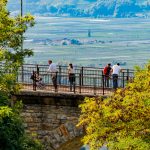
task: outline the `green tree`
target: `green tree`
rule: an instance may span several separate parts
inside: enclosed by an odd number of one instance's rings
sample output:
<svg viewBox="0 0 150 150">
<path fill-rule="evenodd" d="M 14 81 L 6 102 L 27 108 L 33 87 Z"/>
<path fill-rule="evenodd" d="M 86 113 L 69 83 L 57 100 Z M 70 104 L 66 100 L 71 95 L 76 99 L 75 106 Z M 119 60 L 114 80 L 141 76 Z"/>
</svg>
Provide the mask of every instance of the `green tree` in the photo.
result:
<svg viewBox="0 0 150 150">
<path fill-rule="evenodd" d="M 7 0 L 1 0 L 0 3 L 0 92 L 9 96 L 18 90 L 18 84 L 16 84 L 16 75 L 17 77 L 18 68 L 23 64 L 24 60 L 24 58 L 33 55 L 33 53 L 31 49 L 24 49 L 21 47 L 22 43 L 23 38 L 24 40 L 23 33 L 25 33 L 27 31 L 28 27 L 32 27 L 34 24 L 34 17 L 28 14 L 22 17 L 20 16 L 11 17 L 7 9 Z"/>
<path fill-rule="evenodd" d="M 38 141 L 31 138 L 25 134 L 25 130 L 23 125 L 23 121 L 20 116 L 21 105 L 23 105 L 21 103 L 17 104 L 13 107 L 11 109 L 10 105 L 11 95 L 19 91 L 19 86 L 16 81 L 16 78 L 19 67 L 23 64 L 24 60 L 24 58 L 32 55 L 33 54 L 32 50 L 28 49 L 22 49 L 21 47 L 22 41 L 24 37 L 22 35 L 27 31 L 28 27 L 32 27 L 34 24 L 34 17 L 28 14 L 23 17 L 19 16 L 14 17 L 10 17 L 9 12 L 8 12 L 6 7 L 7 3 L 7 0 L 0 0 L 0 149 L 3 150 L 41 150 L 42 148 L 41 144 Z"/>
<path fill-rule="evenodd" d="M 30 56 L 33 54 L 32 50 L 28 49 L 22 49 L 21 45 L 24 38 L 23 36 L 22 38 L 23 33 L 24 33 L 27 31 L 28 27 L 32 27 L 34 24 L 34 17 L 29 14 L 25 15 L 24 17 L 18 16 L 14 17 L 10 17 L 10 15 L 7 9 L 7 0 L 1 0 L 0 3 L 0 51 L 3 51 L 4 55 L 3 60 L 4 58 L 5 62 L 10 62 L 12 65 L 12 61 L 14 63 L 22 63 L 24 59 L 24 57 L 29 56 Z"/>
<path fill-rule="evenodd" d="M 150 150 L 150 62 L 144 68 L 136 67 L 135 76 L 134 80 L 130 83 L 123 89 L 119 89 L 111 96 L 105 99 L 101 97 L 97 98 L 85 98 L 84 103 L 80 105 L 82 112 L 79 121 L 79 125 L 84 126 L 86 132 L 83 140 L 85 144 L 90 144 L 91 150 L 95 150 L 103 145 L 107 145 L 108 148 L 112 150 Z"/>
<path fill-rule="evenodd" d="M 41 150 L 42 148 L 41 144 L 36 140 L 34 140 L 28 137 L 25 133 L 24 127 L 22 123 L 22 118 L 21 120 L 20 114 L 18 110 L 20 109 L 16 108 L 11 108 L 7 106 L 1 106 L 0 109 L 0 149 L 3 150 Z M 18 106 L 20 106 L 19 104 Z"/>
</svg>

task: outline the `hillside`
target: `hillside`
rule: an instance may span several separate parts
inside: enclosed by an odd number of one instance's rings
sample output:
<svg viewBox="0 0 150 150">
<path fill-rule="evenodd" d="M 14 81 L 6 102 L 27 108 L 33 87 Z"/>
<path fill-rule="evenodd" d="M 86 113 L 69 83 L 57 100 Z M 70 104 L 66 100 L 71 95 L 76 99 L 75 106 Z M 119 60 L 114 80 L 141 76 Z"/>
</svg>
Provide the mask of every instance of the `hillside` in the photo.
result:
<svg viewBox="0 0 150 150">
<path fill-rule="evenodd" d="M 62 16 L 81 17 L 120 17 L 149 17 L 150 15 L 150 0 L 100 0 L 43 0 L 29 0 L 23 1 L 24 5 L 24 12 L 29 12 L 35 15 L 50 16 Z M 17 3 L 16 0 L 9 0 L 9 2 L 8 7 L 10 11 L 14 13 L 19 11 L 21 5 Z"/>
</svg>

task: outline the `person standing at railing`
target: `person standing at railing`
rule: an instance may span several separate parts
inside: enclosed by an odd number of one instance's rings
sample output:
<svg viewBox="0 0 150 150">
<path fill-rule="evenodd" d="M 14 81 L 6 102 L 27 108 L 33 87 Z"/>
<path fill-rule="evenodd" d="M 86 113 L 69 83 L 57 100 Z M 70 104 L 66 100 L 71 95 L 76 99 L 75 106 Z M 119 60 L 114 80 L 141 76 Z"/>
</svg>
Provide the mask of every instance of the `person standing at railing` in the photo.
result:
<svg viewBox="0 0 150 150">
<path fill-rule="evenodd" d="M 70 84 L 70 91 L 72 91 L 72 89 L 76 88 L 74 87 L 75 85 L 75 71 L 72 64 L 69 64 L 68 71 L 69 80 Z"/>
<path fill-rule="evenodd" d="M 48 72 L 52 73 L 51 74 L 51 76 L 54 88 L 55 88 L 55 92 L 59 91 L 58 90 L 57 85 L 57 71 L 58 73 L 56 66 L 56 64 L 51 61 L 53 60 L 48 60 L 49 68 L 48 67 Z"/>
<path fill-rule="evenodd" d="M 119 74 L 122 70 L 119 63 L 117 63 L 117 64 L 113 66 L 111 72 L 112 72 L 113 80 L 113 88 L 116 89 L 118 88 L 118 78 Z"/>
<path fill-rule="evenodd" d="M 109 87 L 109 80 L 111 73 L 111 68 L 112 70 L 111 65 L 110 63 L 106 65 L 103 70 L 104 78 L 104 82 L 106 87 Z"/>
</svg>

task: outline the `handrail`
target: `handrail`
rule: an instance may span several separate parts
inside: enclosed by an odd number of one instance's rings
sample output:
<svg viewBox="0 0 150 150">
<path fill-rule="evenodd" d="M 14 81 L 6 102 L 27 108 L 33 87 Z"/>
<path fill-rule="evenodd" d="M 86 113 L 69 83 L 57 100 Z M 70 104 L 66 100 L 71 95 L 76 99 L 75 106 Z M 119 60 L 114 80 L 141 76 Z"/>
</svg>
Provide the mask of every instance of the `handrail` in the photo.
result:
<svg viewBox="0 0 150 150">
<path fill-rule="evenodd" d="M 73 93 L 78 93 L 82 94 L 86 93 L 96 95 L 103 95 L 110 94 L 112 90 L 113 92 L 113 88 L 112 84 L 113 80 L 112 76 L 110 76 L 106 84 L 105 76 L 103 74 L 103 68 L 78 66 L 75 67 L 75 82 L 71 85 L 70 85 L 68 77 L 68 70 L 67 72 L 68 67 L 66 66 L 57 65 L 57 71 L 58 69 L 57 78 L 58 92 L 70 92 L 70 86 L 73 86 Z M 35 91 L 38 90 L 53 91 L 54 87 L 53 86 L 52 77 L 52 73 L 47 73 L 48 67 L 48 65 L 32 64 L 24 64 L 19 68 L 17 76 L 17 82 L 23 84 L 23 88 L 33 90 Z M 134 76 L 134 70 L 132 69 L 123 69 L 123 72 L 121 72 L 118 78 L 119 83 L 119 87 L 124 88 L 130 80 L 133 80 Z M 34 79 L 35 77 L 35 73 L 37 73 L 42 79 L 41 83 L 40 83 L 42 87 L 40 87 L 39 83 L 36 82 L 31 79 L 31 75 L 34 75 Z M 3 63 L 0 63 L 0 66 L 3 67 Z"/>
<path fill-rule="evenodd" d="M 80 93 L 82 94 L 87 93 L 95 95 L 103 95 L 110 94 L 113 89 L 112 82 L 112 76 L 109 77 L 108 85 L 106 86 L 105 76 L 103 74 L 103 68 L 85 67 L 77 67 L 76 65 L 75 70 L 75 83 L 71 86 L 74 86 L 73 89 L 73 93 Z M 53 86 L 52 77 L 52 73 L 47 73 L 48 67 L 48 65 L 30 64 L 24 64 L 19 70 L 17 79 L 19 83 L 22 83 L 26 89 L 41 90 L 53 91 L 54 87 Z M 67 66 L 62 66 L 58 65 L 57 68 L 58 71 L 57 76 L 58 92 L 70 92 L 70 84 L 68 78 Z M 132 79 L 134 76 L 134 70 L 132 69 L 123 69 L 123 72 L 121 72 L 118 78 L 119 83 L 119 87 L 124 88 L 131 78 Z M 42 79 L 43 89 L 38 86 L 37 82 L 33 82 L 30 78 L 33 73 L 34 75 L 36 71 L 38 74 Z"/>
</svg>

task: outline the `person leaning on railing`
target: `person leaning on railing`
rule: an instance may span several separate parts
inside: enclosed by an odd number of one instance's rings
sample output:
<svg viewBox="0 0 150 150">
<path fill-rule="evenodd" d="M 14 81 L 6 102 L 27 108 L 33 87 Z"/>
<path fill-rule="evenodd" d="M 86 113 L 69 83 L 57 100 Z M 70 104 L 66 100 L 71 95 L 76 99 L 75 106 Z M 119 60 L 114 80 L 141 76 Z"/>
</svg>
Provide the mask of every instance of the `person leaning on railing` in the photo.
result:
<svg viewBox="0 0 150 150">
<path fill-rule="evenodd" d="M 122 70 L 119 63 L 117 63 L 117 64 L 113 66 L 111 72 L 112 72 L 113 80 L 113 88 L 116 89 L 118 88 L 118 77 L 120 72 L 122 72 Z"/>
<path fill-rule="evenodd" d="M 56 66 L 56 64 L 51 61 L 53 60 L 48 60 L 49 68 L 48 67 L 48 72 L 52 73 L 51 74 L 51 76 L 54 88 L 55 88 L 55 92 L 59 91 L 58 90 L 57 85 L 57 71 L 58 73 Z"/>
<path fill-rule="evenodd" d="M 111 73 L 111 68 L 112 70 L 111 65 L 110 63 L 106 65 L 103 70 L 104 78 L 105 86 L 108 87 L 109 87 L 109 81 Z"/>
</svg>

